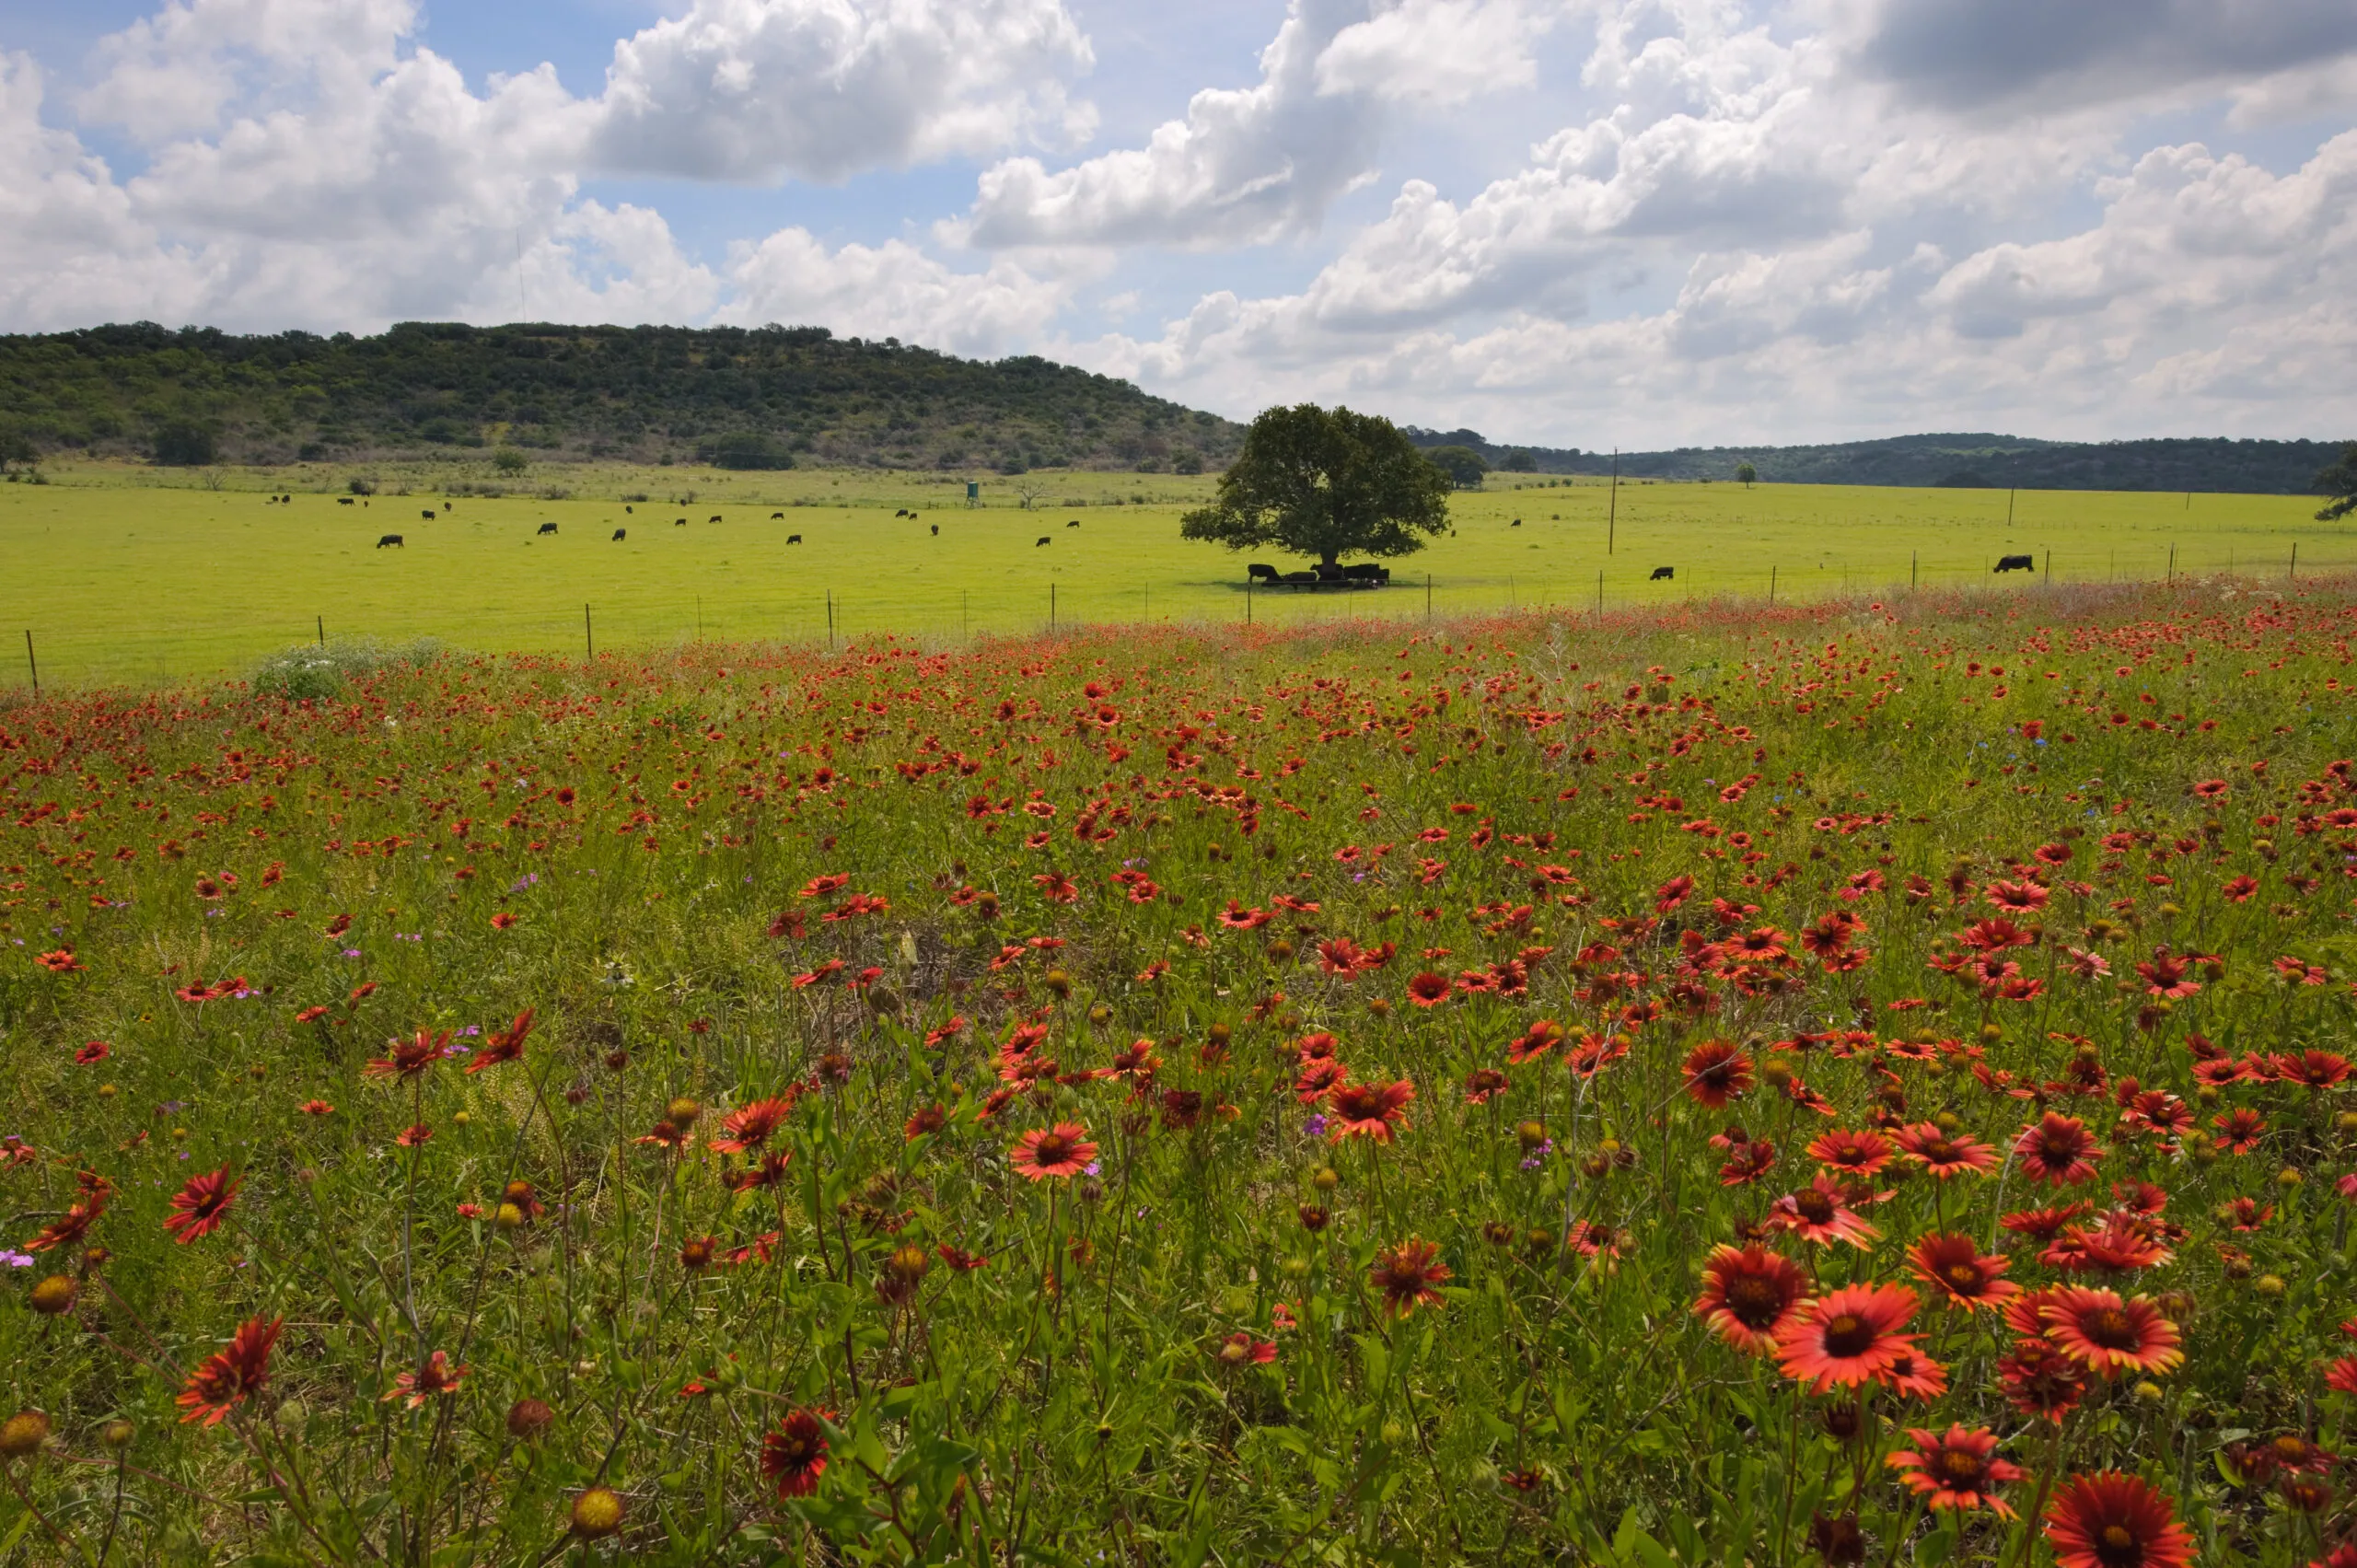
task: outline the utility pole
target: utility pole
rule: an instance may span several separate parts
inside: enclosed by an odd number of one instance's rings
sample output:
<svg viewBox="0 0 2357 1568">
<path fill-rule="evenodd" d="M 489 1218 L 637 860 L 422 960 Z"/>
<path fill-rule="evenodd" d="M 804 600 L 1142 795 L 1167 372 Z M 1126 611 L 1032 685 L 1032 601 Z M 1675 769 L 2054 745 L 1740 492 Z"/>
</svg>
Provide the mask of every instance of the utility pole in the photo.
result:
<svg viewBox="0 0 2357 1568">
<path fill-rule="evenodd" d="M 1613 450 L 1610 493 L 1608 502 L 1608 556 L 1614 554 L 1617 534 L 1618 446 Z"/>
</svg>

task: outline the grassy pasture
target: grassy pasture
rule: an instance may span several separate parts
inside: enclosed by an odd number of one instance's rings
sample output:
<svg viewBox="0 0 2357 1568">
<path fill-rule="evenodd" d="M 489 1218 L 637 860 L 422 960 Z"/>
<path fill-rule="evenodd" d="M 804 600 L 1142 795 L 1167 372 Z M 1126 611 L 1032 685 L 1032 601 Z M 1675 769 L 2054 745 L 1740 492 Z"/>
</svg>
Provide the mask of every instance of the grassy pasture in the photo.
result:
<svg viewBox="0 0 2357 1568">
<path fill-rule="evenodd" d="M 864 470 L 725 474 L 677 469 L 550 466 L 507 481 L 478 463 L 372 470 L 381 490 L 366 506 L 338 505 L 348 470 L 322 466 L 200 476 L 119 464 L 53 468 L 49 485 L 0 485 L 0 559 L 7 563 L 8 633 L 31 630 L 45 679 L 66 684 L 178 681 L 238 670 L 266 652 L 315 635 L 434 636 L 479 650 L 579 651 L 586 602 L 599 645 L 616 649 L 698 639 L 819 641 L 828 633 L 830 593 L 840 635 L 897 631 L 933 640 L 1030 633 L 1059 623 L 1255 621 L 1283 623 L 1425 613 L 1453 614 L 1541 604 L 1595 606 L 1631 606 L 1771 593 L 1793 599 L 1907 584 L 1986 583 L 1997 554 L 2029 552 L 2061 581 L 2156 580 L 2169 572 L 2283 576 L 2297 545 L 2302 569 L 2357 565 L 2350 531 L 2315 523 L 2305 497 L 1624 483 L 1493 478 L 1491 489 L 1457 499 L 1459 532 L 1395 567 L 1395 587 L 1378 593 L 1245 593 L 1242 558 L 1177 538 L 1178 516 L 1211 494 L 1212 477 L 1065 472 L 983 481 L 981 507 L 967 508 L 963 477 Z M 386 531 L 406 536 L 402 550 L 374 548 Z M 497 482 L 509 495 L 452 494 Z"/>
</svg>

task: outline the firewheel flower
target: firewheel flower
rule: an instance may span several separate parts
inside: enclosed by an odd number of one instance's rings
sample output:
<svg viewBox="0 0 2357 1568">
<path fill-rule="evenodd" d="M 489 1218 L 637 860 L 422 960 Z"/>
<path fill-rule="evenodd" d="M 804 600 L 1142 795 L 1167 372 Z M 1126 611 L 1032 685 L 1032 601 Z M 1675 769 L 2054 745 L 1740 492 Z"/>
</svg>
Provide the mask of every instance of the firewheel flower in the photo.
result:
<svg viewBox="0 0 2357 1568">
<path fill-rule="evenodd" d="M 1420 1305 L 1436 1306 L 1443 1300 L 1437 1287 L 1450 1278 L 1453 1271 L 1436 1261 L 1439 1248 L 1418 1237 L 1413 1237 L 1379 1254 L 1370 1271 L 1370 1283 L 1383 1295 L 1386 1312 L 1394 1317 L 1403 1317 Z"/>
<path fill-rule="evenodd" d="M 1910 1249 L 1907 1260 L 1916 1276 L 1934 1287 L 1950 1305 L 1966 1308 L 1992 1309 L 2020 1292 L 2021 1286 L 1998 1277 L 2010 1266 L 2011 1259 L 2001 1255 L 1981 1256 L 1970 1237 L 1959 1235 L 1924 1235 Z"/>
<path fill-rule="evenodd" d="M 1062 1122 L 1048 1130 L 1034 1129 L 1024 1133 L 1009 1155 L 1016 1170 L 1035 1181 L 1050 1178 L 1069 1178 L 1082 1173 L 1097 1154 L 1097 1144 L 1086 1141 L 1086 1129 L 1078 1123 Z"/>
<path fill-rule="evenodd" d="M 1347 1136 L 1367 1136 L 1384 1144 L 1392 1142 L 1395 1127 L 1405 1130 L 1404 1107 L 1415 1098 L 1411 1081 L 1404 1079 L 1387 1085 L 1341 1084 L 1332 1089 L 1328 1100 L 1335 1121 L 1330 1135 L 1336 1142 Z"/>
<path fill-rule="evenodd" d="M 1998 1439 L 1989 1429 L 1969 1430 L 1956 1423 L 1942 1437 L 1923 1429 L 1909 1429 L 1907 1434 L 1915 1447 L 1891 1452 L 1885 1460 L 1888 1466 L 1909 1472 L 1899 1478 L 1908 1488 L 1927 1499 L 1927 1506 L 1933 1511 L 1987 1508 L 2004 1518 L 2015 1517 L 2014 1511 L 1992 1494 L 1994 1485 L 2021 1478 L 2019 1467 L 1994 1456 Z"/>
<path fill-rule="evenodd" d="M 1904 1156 L 1920 1163 L 1933 1179 L 1945 1180 L 1969 1174 L 1984 1174 L 1997 1167 L 1995 1150 L 1969 1137 L 1951 1135 L 1933 1122 L 1922 1122 L 1896 1130 L 1891 1136 Z"/>
<path fill-rule="evenodd" d="M 2125 1370 L 2156 1374 L 2172 1369 L 2183 1361 L 2177 1328 L 2145 1296 L 2124 1301 L 2116 1292 L 2067 1286 L 2049 1293 L 2041 1312 L 2049 1336 L 2065 1355 L 2103 1376 L 2113 1376 Z"/>
<path fill-rule="evenodd" d="M 1849 1286 L 1800 1307 L 1775 1332 L 1781 1366 L 1787 1376 L 1810 1384 L 1813 1394 L 1887 1378 L 1902 1356 L 1910 1355 L 1920 1336 L 1897 1332 L 1911 1318 L 1919 1304 L 1915 1293 L 1903 1285 Z"/>
<path fill-rule="evenodd" d="M 464 1070 L 469 1074 L 479 1073 L 488 1067 L 520 1059 L 526 1042 L 533 1028 L 534 1010 L 528 1007 L 520 1011 L 508 1029 L 492 1031 L 483 1047 L 478 1050 Z"/>
<path fill-rule="evenodd" d="M 721 1153 L 740 1153 L 759 1148 L 790 1115 L 794 1108 L 794 1096 L 763 1098 L 721 1118 L 721 1127 L 725 1136 L 714 1141 L 711 1147 Z"/>
<path fill-rule="evenodd" d="M 262 1390 L 268 1382 L 268 1362 L 283 1326 L 283 1319 L 265 1320 L 258 1316 L 238 1327 L 226 1349 L 206 1358 L 193 1372 L 176 1401 L 189 1412 L 181 1418 L 184 1423 L 201 1419 L 207 1428 L 219 1423 L 239 1401 Z"/>
<path fill-rule="evenodd" d="M 2056 1186 L 2066 1186 L 2087 1180 L 2096 1175 L 2096 1164 L 2105 1154 L 2079 1119 L 2049 1112 L 2038 1123 L 2026 1128 L 2014 1144 L 2014 1153 L 2029 1178 Z"/>
<path fill-rule="evenodd" d="M 370 1077 L 394 1077 L 406 1083 L 434 1065 L 440 1058 L 451 1037 L 451 1031 L 443 1031 L 438 1036 L 426 1029 L 420 1029 L 408 1040 L 397 1039 L 388 1040 L 386 1056 L 369 1059 L 363 1066 L 363 1075 Z"/>
<path fill-rule="evenodd" d="M 1737 1047 L 1727 1040 L 1707 1040 L 1694 1047 L 1683 1063 L 1685 1090 L 1696 1102 L 1712 1110 L 1720 1109 L 1749 1090 L 1753 1084 L 1752 1061 Z"/>
<path fill-rule="evenodd" d="M 415 1409 L 433 1396 L 453 1394 L 470 1369 L 466 1365 L 451 1368 L 447 1351 L 435 1350 L 415 1369 L 397 1374 L 393 1388 L 381 1397 L 384 1401 L 406 1398 L 406 1408 Z"/>
<path fill-rule="evenodd" d="M 234 1205 L 242 1179 L 231 1179 L 227 1165 L 218 1170 L 194 1176 L 169 1201 L 174 1213 L 166 1218 L 162 1226 L 182 1246 L 211 1233 L 221 1225 L 227 1210 Z"/>
<path fill-rule="evenodd" d="M 834 1412 L 826 1410 L 795 1409 L 763 1438 L 760 1461 L 762 1473 L 773 1481 L 781 1501 L 812 1494 L 829 1465 L 829 1443 L 824 1423 Z"/>
<path fill-rule="evenodd" d="M 1761 1355 L 1775 1348 L 1775 1334 L 1806 1296 L 1807 1278 L 1793 1261 L 1755 1243 L 1740 1249 L 1724 1244 L 1715 1248 L 1703 1267 L 1703 1289 L 1692 1306 L 1695 1313 L 1704 1318 L 1710 1328 L 1732 1347 L 1747 1354 Z"/>
<path fill-rule="evenodd" d="M 2187 1568 L 2193 1560 L 2190 1532 L 2175 1521 L 2172 1500 L 2134 1475 L 2104 1471 L 2093 1476 L 2072 1476 L 2048 1506 L 2046 1533 L 2061 1568 Z"/>
</svg>

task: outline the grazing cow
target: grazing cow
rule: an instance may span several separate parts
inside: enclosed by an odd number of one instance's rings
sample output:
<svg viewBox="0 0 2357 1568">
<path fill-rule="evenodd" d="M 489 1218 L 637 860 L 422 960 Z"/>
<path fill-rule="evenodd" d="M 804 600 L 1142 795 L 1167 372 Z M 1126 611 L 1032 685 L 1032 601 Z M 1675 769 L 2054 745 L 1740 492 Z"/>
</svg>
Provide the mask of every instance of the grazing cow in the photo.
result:
<svg viewBox="0 0 2357 1568">
<path fill-rule="evenodd" d="M 384 534 L 377 542 L 376 548 L 380 549 L 388 547 L 404 547 L 403 536 L 397 534 Z"/>
<path fill-rule="evenodd" d="M 1051 542 L 1051 537 L 1047 536 L 1043 536 L 1036 540 L 1035 548 L 1048 546 Z"/>
<path fill-rule="evenodd" d="M 683 527 L 688 525 L 688 518 L 681 517 L 675 519 L 674 527 Z"/>
<path fill-rule="evenodd" d="M 422 511 L 421 516 L 423 520 L 437 520 L 438 514 L 429 508 Z"/>
<path fill-rule="evenodd" d="M 443 504 L 442 510 L 446 513 L 450 512 L 453 508 L 452 503 L 447 501 Z"/>
<path fill-rule="evenodd" d="M 1509 527 L 1517 528 L 1522 526 L 1522 519 L 1516 517 L 1510 522 Z"/>
<path fill-rule="evenodd" d="M 337 504 L 349 506 L 355 504 L 353 497 L 346 496 L 338 498 Z"/>
<path fill-rule="evenodd" d="M 782 511 L 772 513 L 772 520 L 783 520 L 784 515 Z"/>
<path fill-rule="evenodd" d="M 798 533 L 788 535 L 786 542 L 790 544 L 798 544 L 803 542 L 803 536 Z"/>
<path fill-rule="evenodd" d="M 1996 573 L 2004 573 L 2016 570 L 2036 571 L 2034 557 L 2028 554 L 2009 554 L 2002 556 L 1992 571 Z"/>
<path fill-rule="evenodd" d="M 708 518 L 708 523 L 716 524 L 722 522 L 723 518 L 720 515 L 714 515 Z"/>
<path fill-rule="evenodd" d="M 542 522 L 537 531 L 539 535 L 552 535 L 558 532 L 558 525 L 553 522 Z"/>
<path fill-rule="evenodd" d="M 626 540 L 626 528 L 617 528 L 611 537 L 612 540 L 619 541 Z"/>
<path fill-rule="evenodd" d="M 907 514 L 910 520 L 918 520 L 919 514 L 914 510 L 910 510 Z"/>
<path fill-rule="evenodd" d="M 1266 563 L 1253 563 L 1248 564 L 1248 580 L 1267 580 L 1272 582 L 1279 580 L 1280 575 L 1275 567 Z"/>
<path fill-rule="evenodd" d="M 625 508 L 626 515 L 631 515 L 634 514 L 634 507 L 626 504 Z"/>
<path fill-rule="evenodd" d="M 1073 528 L 1080 528 L 1080 520 L 1074 519 L 1067 522 L 1066 527 Z"/>
<path fill-rule="evenodd" d="M 938 537 L 939 531 L 939 525 L 931 525 L 931 532 L 933 537 Z"/>
<path fill-rule="evenodd" d="M 1658 581 L 1675 579 L 1675 566 L 1659 566 L 1652 571 L 1649 581 Z"/>
<path fill-rule="evenodd" d="M 896 518 L 903 517 L 908 516 L 907 509 L 905 507 L 897 509 L 895 515 Z"/>
</svg>

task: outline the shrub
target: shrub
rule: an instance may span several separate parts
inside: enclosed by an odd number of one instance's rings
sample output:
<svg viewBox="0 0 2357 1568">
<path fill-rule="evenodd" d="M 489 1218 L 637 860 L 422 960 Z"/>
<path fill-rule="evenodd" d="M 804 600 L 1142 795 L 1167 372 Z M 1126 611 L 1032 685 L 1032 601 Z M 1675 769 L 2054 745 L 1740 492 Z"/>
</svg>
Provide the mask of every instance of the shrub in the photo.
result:
<svg viewBox="0 0 2357 1568">
<path fill-rule="evenodd" d="M 208 426 L 191 421 L 174 421 L 160 426 L 156 433 L 153 447 L 155 463 L 165 466 L 200 467 L 214 463 L 217 454 L 217 438 Z"/>
<path fill-rule="evenodd" d="M 390 669 L 419 667 L 440 657 L 445 650 L 437 639 L 420 638 L 394 644 L 381 644 L 371 638 L 340 639 L 325 645 L 295 645 L 263 660 L 249 677 L 250 688 L 259 695 L 292 702 L 331 700 L 349 683 Z"/>
</svg>

